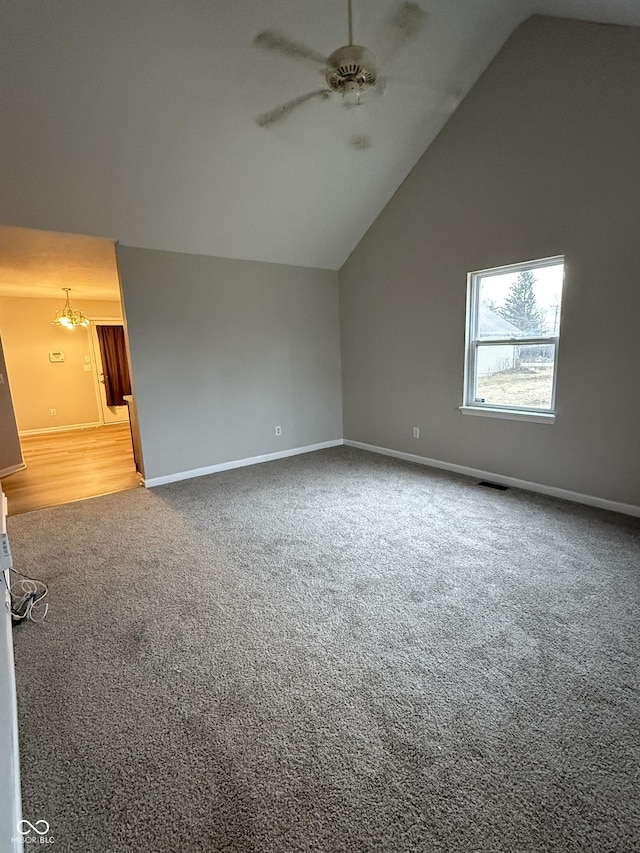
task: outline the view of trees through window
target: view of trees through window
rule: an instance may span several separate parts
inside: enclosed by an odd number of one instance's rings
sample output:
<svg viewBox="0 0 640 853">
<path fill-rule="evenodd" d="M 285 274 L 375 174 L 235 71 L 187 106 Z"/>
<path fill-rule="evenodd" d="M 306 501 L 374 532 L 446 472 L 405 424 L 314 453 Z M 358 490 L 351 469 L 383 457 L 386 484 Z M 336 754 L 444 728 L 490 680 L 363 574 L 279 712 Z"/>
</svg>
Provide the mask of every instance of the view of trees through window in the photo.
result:
<svg viewBox="0 0 640 853">
<path fill-rule="evenodd" d="M 563 264 L 560 259 L 555 259 L 547 265 L 532 264 L 531 268 L 516 267 L 489 271 L 474 276 L 474 286 L 478 288 L 476 302 L 475 397 L 470 401 L 500 407 L 551 410 L 553 403 L 553 390 L 557 340 L 559 333 Z M 513 343 L 514 339 L 523 339 L 522 344 Z"/>
</svg>

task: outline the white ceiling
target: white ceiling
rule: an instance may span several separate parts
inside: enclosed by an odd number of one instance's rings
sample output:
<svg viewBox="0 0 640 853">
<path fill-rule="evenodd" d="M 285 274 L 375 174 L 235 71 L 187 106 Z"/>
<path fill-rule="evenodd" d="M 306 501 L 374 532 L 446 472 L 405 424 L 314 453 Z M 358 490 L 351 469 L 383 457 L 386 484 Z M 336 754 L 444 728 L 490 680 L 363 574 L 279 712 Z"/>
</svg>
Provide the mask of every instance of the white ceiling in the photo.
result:
<svg viewBox="0 0 640 853">
<path fill-rule="evenodd" d="M 0 13 L 0 187 L 0 223 L 102 236 L 136 246 L 338 269 L 463 97 L 517 25 L 534 12 L 640 26 L 640 0 L 419 0 L 427 15 L 424 30 L 381 72 L 390 78 L 384 95 L 370 104 L 346 111 L 334 95 L 330 102 L 312 101 L 269 129 L 258 127 L 254 117 L 285 101 L 322 86 L 322 77 L 310 64 L 252 46 L 256 33 L 273 28 L 326 54 L 347 41 L 346 0 L 51 0 L 1 4 Z M 385 19 L 400 5 L 396 0 L 353 0 L 355 41 L 380 50 Z M 368 136 L 372 146 L 358 151 L 348 144 L 352 136 Z"/>
</svg>

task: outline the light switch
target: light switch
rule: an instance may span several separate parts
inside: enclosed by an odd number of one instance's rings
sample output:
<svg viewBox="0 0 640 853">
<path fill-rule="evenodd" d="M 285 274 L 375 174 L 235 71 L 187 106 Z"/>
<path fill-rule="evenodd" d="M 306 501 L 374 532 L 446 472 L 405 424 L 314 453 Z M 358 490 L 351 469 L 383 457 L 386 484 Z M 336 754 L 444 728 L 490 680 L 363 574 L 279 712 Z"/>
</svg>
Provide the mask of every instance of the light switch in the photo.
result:
<svg viewBox="0 0 640 853">
<path fill-rule="evenodd" d="M 90 364 L 85 364 L 83 367 L 84 371 L 87 372 L 91 372 L 91 368 L 92 369 Z"/>
<path fill-rule="evenodd" d="M 89 355 L 85 355 L 84 357 L 84 361 L 87 363 L 89 363 L 91 362 L 91 358 Z"/>
</svg>

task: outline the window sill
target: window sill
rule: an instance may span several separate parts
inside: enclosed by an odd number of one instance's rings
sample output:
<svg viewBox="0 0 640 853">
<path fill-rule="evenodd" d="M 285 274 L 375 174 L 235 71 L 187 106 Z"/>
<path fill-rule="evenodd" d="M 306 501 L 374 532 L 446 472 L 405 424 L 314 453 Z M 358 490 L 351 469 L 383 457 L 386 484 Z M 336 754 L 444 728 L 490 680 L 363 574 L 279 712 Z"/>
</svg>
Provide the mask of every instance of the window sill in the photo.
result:
<svg viewBox="0 0 640 853">
<path fill-rule="evenodd" d="M 551 424 L 555 423 L 556 415 L 551 413 L 520 412 L 497 408 L 464 405 L 458 408 L 463 414 L 468 415 L 523 421 L 537 423 Z"/>
</svg>

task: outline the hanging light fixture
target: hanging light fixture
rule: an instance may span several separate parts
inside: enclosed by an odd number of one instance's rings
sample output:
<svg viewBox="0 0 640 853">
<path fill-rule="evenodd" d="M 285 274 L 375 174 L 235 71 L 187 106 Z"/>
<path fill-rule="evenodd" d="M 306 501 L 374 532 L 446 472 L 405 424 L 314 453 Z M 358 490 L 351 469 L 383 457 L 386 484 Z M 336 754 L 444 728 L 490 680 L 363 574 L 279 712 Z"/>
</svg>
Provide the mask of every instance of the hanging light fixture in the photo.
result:
<svg viewBox="0 0 640 853">
<path fill-rule="evenodd" d="M 66 291 L 66 300 L 63 309 L 58 309 L 52 324 L 57 325 L 61 325 L 67 328 L 72 329 L 77 326 L 88 326 L 90 323 L 89 319 L 78 309 L 74 309 L 70 304 L 69 293 L 71 289 L 66 287 L 61 289 Z"/>
</svg>

